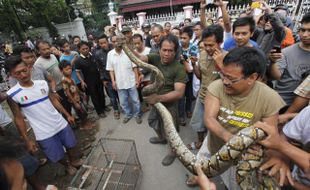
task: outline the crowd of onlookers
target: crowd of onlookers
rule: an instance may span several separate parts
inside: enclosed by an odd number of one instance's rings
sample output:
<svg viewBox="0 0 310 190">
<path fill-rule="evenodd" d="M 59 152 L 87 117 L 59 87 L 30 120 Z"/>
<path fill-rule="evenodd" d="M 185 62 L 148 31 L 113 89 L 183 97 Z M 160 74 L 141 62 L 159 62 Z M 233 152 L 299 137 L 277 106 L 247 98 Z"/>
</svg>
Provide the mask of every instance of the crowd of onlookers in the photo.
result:
<svg viewBox="0 0 310 190">
<path fill-rule="evenodd" d="M 254 6 L 241 14 L 233 23 L 222 0 L 215 1 L 223 16 L 213 19 L 205 16 L 206 1 L 202 0 L 200 21 L 196 22 L 186 19 L 176 27 L 168 22 L 163 25 L 145 22 L 140 28 L 133 28 L 124 23 L 121 29 L 112 26 L 106 27 L 105 33 L 99 36 L 88 35 L 88 42 L 84 41 L 78 36 L 74 36 L 69 39 L 59 39 L 52 44 L 46 41 L 39 40 L 34 43 L 29 38 L 22 46 L 15 48 L 6 61 L 6 70 L 9 76 L 10 91 L 0 94 L 1 101 L 7 100 L 13 113 L 13 119 L 0 107 L 0 149 L 0 189 L 10 189 L 22 186 L 24 176 L 35 189 L 47 189 L 37 180 L 36 171 L 39 161 L 30 154 L 37 151 L 36 143 L 28 138 L 25 117 L 35 133 L 36 142 L 49 161 L 62 163 L 69 174 L 74 175 L 83 162 L 74 156 L 73 149 L 76 145 L 76 140 L 72 129 L 87 130 L 95 128 L 87 115 L 94 110 L 99 118 L 105 118 L 107 112 L 113 110 L 113 117 L 125 124 L 134 118 L 137 124 L 142 124 L 142 114 L 148 113 L 147 122 L 157 135 L 149 140 L 152 144 L 168 144 L 163 129 L 163 122 L 159 114 L 152 106 L 158 102 L 162 102 L 171 114 L 177 131 L 181 130 L 179 126 L 191 126 L 198 139 L 186 146 L 191 150 L 198 150 L 197 156 L 208 158 L 214 154 L 240 130 L 253 125 L 264 130 L 268 134 L 267 138 L 254 148 L 267 147 L 264 162 L 259 169 L 272 176 L 279 175 L 279 184 L 287 188 L 310 189 L 310 107 L 308 107 L 310 95 L 310 13 L 305 13 L 300 23 L 294 23 L 288 15 L 288 7 L 282 4 L 278 5 L 272 10 L 268 4 L 259 0 L 259 7 Z M 158 68 L 163 74 L 165 78 L 164 86 L 155 94 L 143 97 L 142 89 L 154 81 L 154 77 L 150 71 L 138 67 L 128 56 L 121 47 L 125 42 L 135 57 Z M 215 189 L 214 184 L 208 180 L 197 165 L 198 176 L 189 177 L 185 183 L 190 186 L 200 185 L 201 189 Z M 235 166 L 232 166 L 220 176 L 228 189 L 238 189 L 235 178 Z M 177 156 L 170 147 L 168 153 L 161 162 L 166 166 L 171 165 Z M 26 143 L 26 149 L 18 145 L 20 137 Z M 298 34 L 293 33 L 294 24 L 298 26 Z M 49 185 L 50 189 L 57 188 Z"/>
</svg>

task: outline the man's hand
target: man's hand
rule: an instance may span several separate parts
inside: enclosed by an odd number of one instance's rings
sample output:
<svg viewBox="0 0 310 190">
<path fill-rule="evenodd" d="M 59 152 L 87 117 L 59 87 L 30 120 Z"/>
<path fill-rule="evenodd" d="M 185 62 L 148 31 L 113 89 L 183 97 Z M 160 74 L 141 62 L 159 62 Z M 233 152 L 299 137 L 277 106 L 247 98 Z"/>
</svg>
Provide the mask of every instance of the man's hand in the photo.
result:
<svg viewBox="0 0 310 190">
<path fill-rule="evenodd" d="M 70 123 L 68 124 L 74 125 L 75 124 L 75 120 L 73 116 L 72 115 L 68 115 L 70 116 L 67 116 L 67 121 Z"/>
<path fill-rule="evenodd" d="M 286 180 L 293 186 L 294 186 L 294 183 L 289 166 L 285 161 L 280 158 L 280 156 L 276 155 L 272 155 L 264 164 L 263 163 L 259 169 L 261 170 L 261 171 L 269 169 L 268 175 L 271 176 L 275 176 L 279 171 L 279 185 L 282 186 L 283 186 Z"/>
<path fill-rule="evenodd" d="M 80 104 L 76 102 L 75 104 L 74 102 L 74 105 L 75 109 L 79 110 L 83 109 L 82 108 Z"/>
<path fill-rule="evenodd" d="M 201 0 L 200 3 L 200 7 L 201 9 L 205 9 L 207 5 L 205 0 Z"/>
<path fill-rule="evenodd" d="M 112 88 L 117 91 L 117 86 L 115 81 L 112 81 Z"/>
<path fill-rule="evenodd" d="M 0 103 L 5 100 L 7 99 L 7 94 L 3 92 L 0 92 Z"/>
<path fill-rule="evenodd" d="M 214 3 L 216 6 L 220 7 L 224 5 L 224 4 L 222 0 L 215 0 Z"/>
<path fill-rule="evenodd" d="M 269 57 L 272 63 L 275 63 L 282 58 L 283 54 L 284 53 L 278 53 L 274 52 L 277 51 L 272 49 L 269 55 Z"/>
<path fill-rule="evenodd" d="M 28 151 L 32 154 L 33 154 L 38 151 L 38 149 L 35 142 L 29 139 L 27 139 L 26 142 L 26 147 Z"/>
<path fill-rule="evenodd" d="M 55 92 L 51 93 L 52 96 L 60 102 L 61 102 L 62 98 L 60 96 L 57 92 Z"/>
<path fill-rule="evenodd" d="M 216 185 L 208 179 L 208 178 L 203 172 L 200 165 L 198 164 L 196 164 L 195 167 L 197 175 L 196 177 L 195 175 L 195 179 L 199 185 L 201 190 L 216 190 Z"/>
<path fill-rule="evenodd" d="M 281 138 L 281 137 L 276 126 L 269 125 L 265 123 L 261 122 L 256 122 L 253 126 L 261 129 L 265 131 L 268 135 L 268 137 L 264 140 L 259 143 L 268 148 L 274 149 L 278 149 L 280 148 L 279 145 L 285 140 Z"/>
<path fill-rule="evenodd" d="M 81 86 L 83 90 L 86 90 L 87 86 L 85 82 L 83 81 L 81 81 Z"/>
<path fill-rule="evenodd" d="M 103 81 L 103 83 L 104 87 L 108 87 L 108 81 Z"/>
<path fill-rule="evenodd" d="M 215 49 L 215 52 L 213 54 L 213 56 L 212 56 L 216 64 L 216 68 L 220 71 L 223 67 L 224 54 L 218 49 Z"/>
<path fill-rule="evenodd" d="M 142 98 L 148 103 L 148 104 L 153 105 L 159 102 L 160 102 L 160 96 L 156 94 L 152 94 L 152 95 L 145 97 Z"/>
<path fill-rule="evenodd" d="M 193 67 L 197 65 L 196 64 L 198 60 L 199 59 L 195 56 L 192 56 L 190 57 L 191 63 Z"/>
</svg>

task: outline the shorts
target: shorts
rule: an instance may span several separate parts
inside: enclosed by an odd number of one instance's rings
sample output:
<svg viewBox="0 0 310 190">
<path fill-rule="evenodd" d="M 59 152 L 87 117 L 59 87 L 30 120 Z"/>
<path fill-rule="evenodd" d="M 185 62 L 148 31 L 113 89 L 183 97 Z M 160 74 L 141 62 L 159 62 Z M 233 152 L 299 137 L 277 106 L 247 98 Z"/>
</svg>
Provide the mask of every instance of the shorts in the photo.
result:
<svg viewBox="0 0 310 190">
<path fill-rule="evenodd" d="M 35 173 L 39 166 L 39 162 L 36 158 L 32 156 L 27 152 L 20 157 L 16 159 L 22 164 L 22 165 L 24 169 L 25 173 L 25 177 L 29 177 L 35 174 Z"/>
<path fill-rule="evenodd" d="M 206 132 L 207 130 L 207 129 L 204 124 L 204 105 L 199 98 L 196 101 L 196 102 L 192 116 L 192 117 L 189 124 L 193 129 L 196 132 Z"/>
<path fill-rule="evenodd" d="M 39 141 L 37 141 L 42 150 L 45 154 L 48 159 L 52 162 L 55 163 L 62 159 L 63 159 L 65 153 L 63 147 L 67 148 L 71 148 L 75 147 L 77 143 L 73 132 L 69 125 L 53 136 L 49 138 Z"/>
</svg>

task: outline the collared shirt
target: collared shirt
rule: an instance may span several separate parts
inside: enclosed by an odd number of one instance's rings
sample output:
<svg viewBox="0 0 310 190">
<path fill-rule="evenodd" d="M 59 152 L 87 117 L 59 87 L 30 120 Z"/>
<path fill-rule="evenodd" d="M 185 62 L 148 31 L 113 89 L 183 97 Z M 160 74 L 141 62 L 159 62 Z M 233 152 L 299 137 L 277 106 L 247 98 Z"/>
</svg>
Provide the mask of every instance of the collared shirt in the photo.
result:
<svg viewBox="0 0 310 190">
<path fill-rule="evenodd" d="M 131 61 L 124 51 L 122 50 L 120 54 L 115 51 L 115 48 L 108 53 L 106 70 L 110 71 L 114 71 L 116 83 L 118 89 L 128 89 L 134 87 L 136 82 L 135 78 L 135 74 L 133 70 L 133 68 L 137 66 L 133 63 Z"/>
<path fill-rule="evenodd" d="M 97 65 L 91 53 L 90 52 L 88 57 L 87 57 L 81 54 L 80 57 L 77 58 L 75 65 L 76 65 L 76 69 L 77 71 L 81 71 L 84 77 L 85 83 L 89 85 L 96 83 L 101 82 L 99 73 Z"/>
</svg>

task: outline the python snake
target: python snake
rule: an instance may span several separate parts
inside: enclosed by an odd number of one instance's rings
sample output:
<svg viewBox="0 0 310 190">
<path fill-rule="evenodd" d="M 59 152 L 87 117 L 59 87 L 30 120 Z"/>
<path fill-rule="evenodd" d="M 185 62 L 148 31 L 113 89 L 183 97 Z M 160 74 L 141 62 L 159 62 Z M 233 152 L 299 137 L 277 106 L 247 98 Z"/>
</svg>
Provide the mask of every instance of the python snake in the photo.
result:
<svg viewBox="0 0 310 190">
<path fill-rule="evenodd" d="M 265 132 L 259 128 L 249 127 L 240 131 L 216 153 L 210 159 L 202 158 L 198 158 L 186 147 L 175 128 L 171 114 L 162 103 L 158 102 L 154 106 L 160 115 L 163 121 L 166 137 L 181 162 L 191 173 L 196 174 L 195 168 L 194 168 L 197 163 L 201 165 L 204 172 L 208 177 L 213 177 L 219 175 L 233 165 L 237 163 L 236 172 L 236 180 L 242 190 L 255 189 L 269 190 L 272 189 L 280 189 L 275 179 L 264 175 L 262 180 L 258 181 L 256 179 L 256 170 L 261 164 L 263 160 L 263 149 L 260 150 L 260 155 L 249 154 L 245 157 L 242 156 L 250 146 L 255 144 L 259 141 L 263 140 L 266 136 Z M 143 96 L 148 96 L 158 92 L 164 84 L 164 77 L 161 71 L 156 67 L 140 60 L 129 48 L 123 35 L 118 35 L 118 43 L 123 49 L 131 61 L 141 68 L 151 72 L 155 79 L 153 83 L 145 87 L 142 92 Z"/>
</svg>

